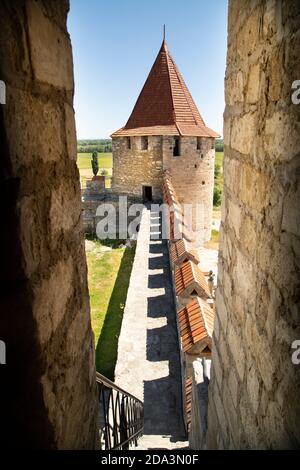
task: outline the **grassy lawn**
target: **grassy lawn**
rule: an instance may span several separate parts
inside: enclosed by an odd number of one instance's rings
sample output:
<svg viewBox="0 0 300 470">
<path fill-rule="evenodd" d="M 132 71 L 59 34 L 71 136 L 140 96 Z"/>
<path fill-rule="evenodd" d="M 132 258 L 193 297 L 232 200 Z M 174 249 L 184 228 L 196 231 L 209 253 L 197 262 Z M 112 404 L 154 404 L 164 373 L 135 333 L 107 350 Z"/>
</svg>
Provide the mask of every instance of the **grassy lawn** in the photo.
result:
<svg viewBox="0 0 300 470">
<path fill-rule="evenodd" d="M 92 325 L 95 338 L 96 358 L 96 367 L 98 371 L 112 380 L 114 379 L 114 372 L 117 355 L 118 339 L 120 331 L 131 271 L 135 252 L 134 248 L 119 248 L 105 247 L 98 241 L 87 241 L 86 249 L 88 269 L 88 278 L 90 297 Z"/>
</svg>

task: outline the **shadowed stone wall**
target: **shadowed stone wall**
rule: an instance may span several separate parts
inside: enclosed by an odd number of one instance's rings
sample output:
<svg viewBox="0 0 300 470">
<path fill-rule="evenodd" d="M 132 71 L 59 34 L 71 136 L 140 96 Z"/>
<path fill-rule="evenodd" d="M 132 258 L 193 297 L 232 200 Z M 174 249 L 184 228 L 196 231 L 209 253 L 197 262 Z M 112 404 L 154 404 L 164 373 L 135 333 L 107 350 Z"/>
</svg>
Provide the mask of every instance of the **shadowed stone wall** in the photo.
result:
<svg viewBox="0 0 300 470">
<path fill-rule="evenodd" d="M 291 104 L 292 81 L 300 78 L 299 42 L 300 38 L 300 5 L 298 1 L 244 1 L 242 9 L 238 0 L 230 0 L 229 8 L 227 67 L 225 83 L 226 103 L 224 126 L 225 149 L 224 170 L 224 198 L 223 202 L 217 297 L 217 315 L 215 321 L 211 380 L 209 390 L 208 432 L 207 441 L 208 448 L 295 448 L 300 446 L 300 366 L 292 363 L 292 342 L 300 338 L 299 315 L 300 221 L 300 105 Z"/>
<path fill-rule="evenodd" d="M 0 105 L 0 140 L 1 214 L 2 218 L 0 279 L 1 339 L 6 342 L 7 365 L 1 367 L 1 429 L 4 435 L 1 441 L 3 446 L 30 448 L 93 448 L 95 440 L 95 380 L 94 349 L 90 320 L 84 244 L 82 232 L 79 176 L 76 164 L 76 137 L 73 106 L 73 69 L 70 39 L 66 27 L 68 1 L 3 0 L 0 5 L 0 77 L 6 84 L 6 105 Z"/>
</svg>

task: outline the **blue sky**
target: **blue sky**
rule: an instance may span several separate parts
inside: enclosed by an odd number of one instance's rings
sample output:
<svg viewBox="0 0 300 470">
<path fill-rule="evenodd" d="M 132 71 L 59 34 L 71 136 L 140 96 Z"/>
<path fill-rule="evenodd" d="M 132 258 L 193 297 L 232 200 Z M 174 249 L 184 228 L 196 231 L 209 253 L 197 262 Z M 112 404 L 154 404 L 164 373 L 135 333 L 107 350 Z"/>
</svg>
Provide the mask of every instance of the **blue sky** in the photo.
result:
<svg viewBox="0 0 300 470">
<path fill-rule="evenodd" d="M 207 125 L 222 134 L 222 117 L 224 109 L 224 80 L 226 56 L 227 24 L 227 0 L 71 0 L 68 21 L 68 27 L 71 37 L 73 49 L 75 81 L 75 104 L 77 135 L 78 139 L 105 138 L 126 123 L 138 96 L 156 57 L 162 41 L 163 24 L 166 23 L 166 39 L 171 54 L 180 70 L 191 93 Z"/>
</svg>

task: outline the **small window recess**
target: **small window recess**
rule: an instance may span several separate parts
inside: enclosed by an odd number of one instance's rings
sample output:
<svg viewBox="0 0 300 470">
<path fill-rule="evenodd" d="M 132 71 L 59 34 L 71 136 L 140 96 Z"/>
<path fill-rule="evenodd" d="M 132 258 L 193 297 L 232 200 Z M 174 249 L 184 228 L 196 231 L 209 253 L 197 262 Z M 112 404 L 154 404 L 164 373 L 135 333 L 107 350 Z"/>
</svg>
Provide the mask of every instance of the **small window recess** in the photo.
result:
<svg viewBox="0 0 300 470">
<path fill-rule="evenodd" d="M 128 137 L 126 138 L 127 142 L 127 149 L 129 149 L 130 151 L 131 147 L 131 137 Z"/>
<path fill-rule="evenodd" d="M 141 150 L 148 150 L 148 136 L 142 136 L 141 139 Z"/>
<path fill-rule="evenodd" d="M 176 157 L 180 156 L 181 152 L 181 144 L 180 137 L 174 137 L 173 148 L 173 156 Z"/>
<path fill-rule="evenodd" d="M 201 138 L 199 137 L 197 137 L 197 150 L 201 150 L 202 149 L 202 145 Z"/>
</svg>

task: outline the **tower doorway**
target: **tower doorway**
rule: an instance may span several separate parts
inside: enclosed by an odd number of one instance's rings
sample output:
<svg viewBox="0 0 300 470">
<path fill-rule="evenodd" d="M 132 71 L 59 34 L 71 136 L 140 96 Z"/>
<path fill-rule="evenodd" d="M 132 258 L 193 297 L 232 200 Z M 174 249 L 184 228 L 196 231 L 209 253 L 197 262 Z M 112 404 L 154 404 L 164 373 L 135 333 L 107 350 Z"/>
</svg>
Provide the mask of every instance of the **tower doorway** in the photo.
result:
<svg viewBox="0 0 300 470">
<path fill-rule="evenodd" d="M 152 186 L 142 186 L 142 190 L 143 200 L 144 203 L 153 201 L 152 200 Z"/>
</svg>

